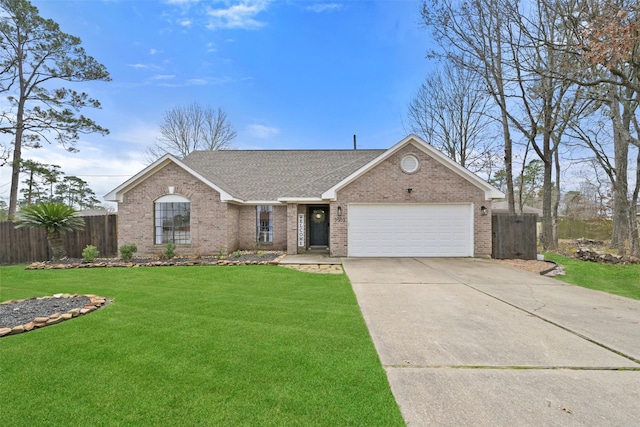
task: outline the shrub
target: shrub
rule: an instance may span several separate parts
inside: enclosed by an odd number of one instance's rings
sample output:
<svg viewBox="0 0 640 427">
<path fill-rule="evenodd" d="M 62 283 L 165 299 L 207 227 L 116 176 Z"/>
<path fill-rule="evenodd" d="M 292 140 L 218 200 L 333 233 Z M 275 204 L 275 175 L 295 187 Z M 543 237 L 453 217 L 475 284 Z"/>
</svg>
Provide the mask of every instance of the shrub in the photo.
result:
<svg viewBox="0 0 640 427">
<path fill-rule="evenodd" d="M 66 256 L 63 233 L 67 231 L 73 232 L 84 228 L 85 222 L 83 218 L 76 216 L 76 212 L 73 208 L 62 203 L 54 202 L 42 202 L 30 205 L 21 209 L 16 216 L 16 228 L 25 227 L 37 227 L 44 228 L 47 233 L 47 239 L 51 252 L 51 260 L 57 260 Z"/>
<path fill-rule="evenodd" d="M 99 255 L 99 251 L 98 250 L 95 246 L 92 245 L 88 245 L 83 249 L 82 254 L 83 260 L 89 263 L 93 262 L 98 256 Z"/>
<path fill-rule="evenodd" d="M 175 257 L 175 251 L 176 245 L 173 243 L 168 243 L 165 245 L 165 249 L 163 253 L 163 254 L 166 258 L 167 259 L 173 259 L 171 258 Z"/>
<path fill-rule="evenodd" d="M 233 255 L 234 258 L 238 258 L 242 256 L 242 253 L 238 250 L 234 252 Z"/>
<path fill-rule="evenodd" d="M 135 243 L 131 243 L 133 244 L 124 245 L 120 246 L 119 250 L 121 258 L 124 260 L 131 260 L 131 257 L 132 259 L 134 253 L 137 252 L 137 247 Z"/>
</svg>

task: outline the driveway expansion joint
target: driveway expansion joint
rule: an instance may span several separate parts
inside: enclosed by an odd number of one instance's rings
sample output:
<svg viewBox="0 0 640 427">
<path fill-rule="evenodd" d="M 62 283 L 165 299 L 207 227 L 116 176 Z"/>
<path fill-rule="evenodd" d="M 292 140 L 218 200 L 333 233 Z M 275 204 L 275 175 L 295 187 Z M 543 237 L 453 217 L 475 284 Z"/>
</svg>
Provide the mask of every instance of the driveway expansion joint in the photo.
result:
<svg viewBox="0 0 640 427">
<path fill-rule="evenodd" d="M 477 369 L 486 370 L 512 370 L 516 371 L 529 370 L 563 370 L 586 371 L 623 371 L 640 372 L 640 367 L 613 367 L 559 366 L 526 366 L 516 365 L 512 366 L 494 365 L 404 365 L 383 365 L 383 369 L 450 369 L 473 370 Z"/>
<path fill-rule="evenodd" d="M 600 342 L 560 324 L 544 317 L 538 314 L 490 294 L 475 287 L 467 283 L 460 282 L 464 285 L 496 300 L 501 302 L 550 324 L 574 335 L 580 338 L 605 349 L 613 353 L 632 361 L 633 362 L 640 365 L 640 360 L 634 357 Z"/>
</svg>

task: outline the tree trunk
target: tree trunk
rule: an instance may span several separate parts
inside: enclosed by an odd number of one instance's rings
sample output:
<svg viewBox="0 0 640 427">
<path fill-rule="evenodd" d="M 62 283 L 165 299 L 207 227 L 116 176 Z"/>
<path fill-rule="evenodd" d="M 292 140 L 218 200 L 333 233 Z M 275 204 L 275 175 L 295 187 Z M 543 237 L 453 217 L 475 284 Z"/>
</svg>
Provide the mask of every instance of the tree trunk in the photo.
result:
<svg viewBox="0 0 640 427">
<path fill-rule="evenodd" d="M 510 134 L 508 120 L 506 113 L 503 110 L 502 116 L 504 139 L 504 150 L 505 172 L 506 176 L 508 211 L 509 215 L 515 215 L 515 203 L 513 179 L 513 165 L 512 158 L 513 160 L 512 145 Z"/>
<path fill-rule="evenodd" d="M 544 88 L 542 100 L 543 128 L 543 142 L 542 153 L 536 150 L 541 156 L 544 166 L 543 195 L 542 245 L 544 250 L 553 250 L 557 249 L 557 243 L 555 239 L 555 232 L 552 215 L 553 169 L 554 148 L 552 150 L 552 134 L 554 130 L 553 87 L 553 81 L 547 77 L 543 77 L 542 82 L 542 87 Z"/>
<path fill-rule="evenodd" d="M 631 123 L 628 112 L 629 108 L 625 108 L 623 113 L 620 109 L 620 100 L 613 90 L 609 107 L 610 105 L 613 132 L 614 154 L 614 161 L 615 167 L 614 171 L 615 178 L 612 182 L 614 199 L 612 221 L 613 219 L 613 232 L 612 236 L 611 247 L 617 249 L 620 255 L 626 254 L 626 244 L 629 238 L 630 230 L 628 188 L 628 153 L 630 136 L 629 133 L 629 127 Z"/>
<path fill-rule="evenodd" d="M 18 74 L 20 89 L 16 113 L 16 123 L 14 145 L 13 152 L 12 173 L 8 217 L 11 221 L 15 216 L 17 209 L 18 192 L 22 154 L 22 141 L 24 129 L 24 113 L 26 98 L 28 94 L 26 88 L 27 83 L 23 71 L 23 61 L 24 57 L 21 45 L 16 50 L 17 57 L 16 59 L 18 66 Z"/>
<path fill-rule="evenodd" d="M 555 172 L 556 182 L 552 209 L 552 213 L 553 233 L 554 231 L 553 239 L 556 249 L 558 246 L 558 211 L 561 197 L 560 184 L 561 169 L 559 157 L 560 157 L 558 150 L 554 151 L 555 168 Z M 558 144 L 556 141 L 555 145 L 557 148 Z"/>
<path fill-rule="evenodd" d="M 548 156 L 552 154 L 548 148 L 547 133 L 544 134 L 545 143 L 544 141 L 545 147 L 544 146 L 545 157 L 542 159 L 544 163 L 543 200 L 542 238 L 543 250 L 554 250 L 556 247 L 554 236 L 555 233 L 553 225 L 552 212 L 552 192 L 553 188 L 552 173 L 553 165 Z"/>
<path fill-rule="evenodd" d="M 633 256 L 640 257 L 640 225 L 638 222 L 638 212 L 637 208 L 639 200 L 640 188 L 640 146 L 638 146 L 638 152 L 636 162 L 636 169 L 635 186 L 631 201 L 630 210 L 631 244 L 631 253 Z"/>
<path fill-rule="evenodd" d="M 8 214 L 8 219 L 10 220 L 14 219 L 17 210 L 18 188 L 20 176 L 21 145 L 19 142 L 18 130 L 17 128 L 16 135 L 14 145 L 13 154 L 12 169 L 10 193 L 9 209 Z"/>
<path fill-rule="evenodd" d="M 66 256 L 66 252 L 62 233 L 59 231 L 52 232 L 47 232 L 47 238 L 50 250 L 51 250 L 51 260 L 53 261 L 58 260 Z"/>
</svg>

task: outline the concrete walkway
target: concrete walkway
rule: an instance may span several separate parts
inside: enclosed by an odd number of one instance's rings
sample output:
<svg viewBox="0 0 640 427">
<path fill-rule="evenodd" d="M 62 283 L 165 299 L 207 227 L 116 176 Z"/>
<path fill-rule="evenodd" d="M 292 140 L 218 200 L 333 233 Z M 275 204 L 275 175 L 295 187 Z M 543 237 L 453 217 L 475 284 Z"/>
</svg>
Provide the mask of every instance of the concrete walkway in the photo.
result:
<svg viewBox="0 0 640 427">
<path fill-rule="evenodd" d="M 443 425 L 538 426 L 542 425 L 583 426 L 627 426 L 640 424 L 640 302 L 582 288 L 487 260 L 476 259 L 364 259 L 344 258 L 343 263 L 397 401 L 409 426 Z"/>
</svg>

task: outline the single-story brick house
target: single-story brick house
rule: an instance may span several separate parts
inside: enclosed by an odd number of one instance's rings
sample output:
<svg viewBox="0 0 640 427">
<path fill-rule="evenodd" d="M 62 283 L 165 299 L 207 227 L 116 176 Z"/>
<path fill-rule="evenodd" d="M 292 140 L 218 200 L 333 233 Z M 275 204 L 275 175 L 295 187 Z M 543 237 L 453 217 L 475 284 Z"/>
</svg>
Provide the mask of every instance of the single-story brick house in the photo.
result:
<svg viewBox="0 0 640 427">
<path fill-rule="evenodd" d="M 316 248 L 328 250 L 332 256 L 431 257 L 483 257 L 491 255 L 491 200 L 504 198 L 504 194 L 450 159 L 415 135 L 410 135 L 387 150 L 253 150 L 195 151 L 182 160 L 170 155 L 165 155 L 105 196 L 105 200 L 118 202 L 118 246 L 136 242 L 139 254 L 160 254 L 168 242 L 176 243 L 178 254 L 207 255 L 244 249 L 282 250 L 294 254 Z"/>
</svg>

